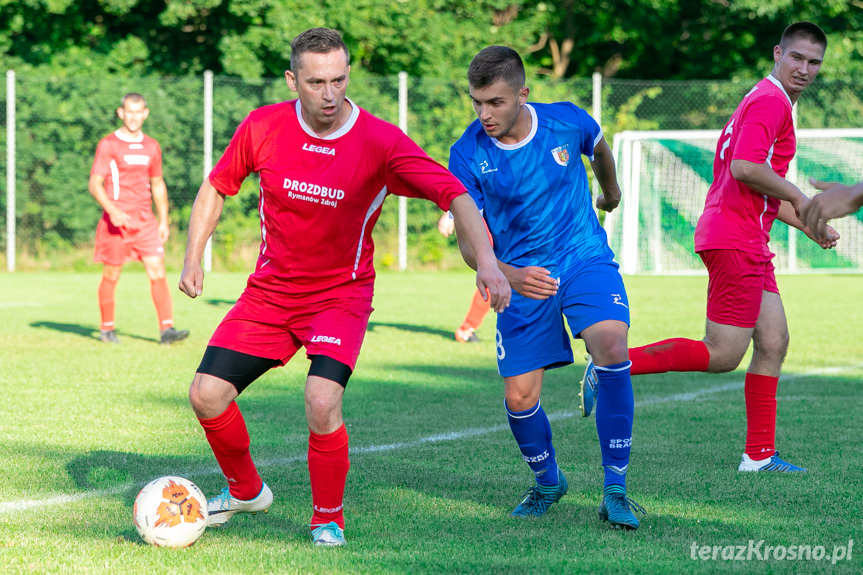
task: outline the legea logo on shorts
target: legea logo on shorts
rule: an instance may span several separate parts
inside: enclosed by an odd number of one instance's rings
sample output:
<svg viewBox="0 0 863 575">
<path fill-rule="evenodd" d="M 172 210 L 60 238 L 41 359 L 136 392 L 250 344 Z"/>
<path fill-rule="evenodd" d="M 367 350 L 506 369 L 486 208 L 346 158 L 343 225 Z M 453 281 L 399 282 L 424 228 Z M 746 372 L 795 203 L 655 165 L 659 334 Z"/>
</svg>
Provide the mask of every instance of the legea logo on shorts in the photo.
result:
<svg viewBox="0 0 863 575">
<path fill-rule="evenodd" d="M 341 339 L 334 337 L 321 335 L 317 335 L 311 338 L 311 343 L 327 343 L 337 345 L 341 345 Z"/>
</svg>

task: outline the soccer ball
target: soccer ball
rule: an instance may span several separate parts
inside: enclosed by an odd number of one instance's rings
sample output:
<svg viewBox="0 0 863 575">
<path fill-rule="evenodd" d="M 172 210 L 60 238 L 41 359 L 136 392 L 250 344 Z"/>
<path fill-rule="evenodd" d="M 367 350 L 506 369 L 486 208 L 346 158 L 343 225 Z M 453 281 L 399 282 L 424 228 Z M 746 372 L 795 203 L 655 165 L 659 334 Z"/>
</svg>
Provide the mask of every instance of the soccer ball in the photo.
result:
<svg viewBox="0 0 863 575">
<path fill-rule="evenodd" d="M 181 548 L 193 545 L 203 533 L 207 525 L 207 502 L 203 492 L 192 482 L 179 476 L 165 476 L 156 479 L 144 486 L 137 496 L 134 505 L 134 523 L 140 536 L 146 543 L 160 547 Z"/>
</svg>

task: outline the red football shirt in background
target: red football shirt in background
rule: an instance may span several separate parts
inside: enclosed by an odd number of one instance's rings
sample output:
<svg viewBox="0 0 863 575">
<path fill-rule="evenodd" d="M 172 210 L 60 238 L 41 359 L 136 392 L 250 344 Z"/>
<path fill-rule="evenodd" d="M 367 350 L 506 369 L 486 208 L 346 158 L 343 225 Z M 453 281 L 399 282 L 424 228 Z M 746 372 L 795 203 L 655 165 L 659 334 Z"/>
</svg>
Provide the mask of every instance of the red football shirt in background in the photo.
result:
<svg viewBox="0 0 863 575">
<path fill-rule="evenodd" d="M 160 146 L 154 139 L 142 133 L 134 140 L 126 139 L 119 130 L 106 136 L 99 142 L 90 174 L 105 177 L 105 189 L 108 196 L 120 210 L 127 212 L 133 212 L 145 209 L 151 211 L 152 198 L 150 188 L 150 177 L 162 177 L 162 159 Z"/>
<path fill-rule="evenodd" d="M 695 232 L 695 250 L 722 249 L 735 249 L 772 258 L 774 254 L 768 249 L 769 233 L 781 201 L 765 195 L 735 180 L 731 174 L 730 165 L 732 160 L 739 159 L 761 164 L 766 162 L 780 177 L 785 177 L 791 160 L 796 152 L 796 140 L 792 118 L 792 103 L 780 82 L 771 75 L 757 84 L 743 99 L 726 125 L 718 142 L 714 164 L 714 180 L 707 194 L 704 211 L 698 221 Z"/>
<path fill-rule="evenodd" d="M 388 194 L 427 198 L 446 211 L 453 198 L 465 192 L 464 186 L 394 125 L 377 118 L 348 100 L 353 109 L 349 120 L 337 131 L 321 139 L 303 122 L 299 99 L 255 109 L 240 124 L 225 152 L 210 174 L 209 180 L 216 189 L 227 195 L 236 195 L 248 174 L 258 172 L 260 179 L 259 208 L 262 240 L 255 270 L 249 278 L 248 287 L 264 289 L 269 293 L 308 297 L 315 301 L 343 295 L 372 296 L 374 278 L 372 229 L 380 215 L 382 203 Z"/>
</svg>

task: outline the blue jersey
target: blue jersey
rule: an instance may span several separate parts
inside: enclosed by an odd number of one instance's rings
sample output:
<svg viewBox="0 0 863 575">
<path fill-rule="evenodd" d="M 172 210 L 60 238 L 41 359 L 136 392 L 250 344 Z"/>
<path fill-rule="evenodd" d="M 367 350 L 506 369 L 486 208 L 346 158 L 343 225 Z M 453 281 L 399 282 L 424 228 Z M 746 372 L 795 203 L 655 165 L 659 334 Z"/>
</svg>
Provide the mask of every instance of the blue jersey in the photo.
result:
<svg viewBox="0 0 863 575">
<path fill-rule="evenodd" d="M 517 144 L 507 145 L 487 135 L 477 119 L 451 148 L 449 168 L 463 183 L 481 210 L 493 237 L 495 254 L 500 261 L 518 267 L 543 266 L 555 277 L 582 267 L 588 261 L 602 260 L 613 261 L 614 256 L 594 210 L 581 154 L 593 159 L 594 146 L 602 137 L 601 127 L 585 111 L 571 103 L 526 104 L 532 120 L 530 135 Z"/>
</svg>

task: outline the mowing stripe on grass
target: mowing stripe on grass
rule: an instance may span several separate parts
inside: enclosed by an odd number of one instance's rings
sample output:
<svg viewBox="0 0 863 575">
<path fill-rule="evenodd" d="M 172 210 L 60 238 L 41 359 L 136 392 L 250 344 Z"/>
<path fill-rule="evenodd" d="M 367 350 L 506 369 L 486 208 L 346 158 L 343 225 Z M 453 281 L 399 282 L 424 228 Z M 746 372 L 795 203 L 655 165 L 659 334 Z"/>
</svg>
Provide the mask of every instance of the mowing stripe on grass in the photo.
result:
<svg viewBox="0 0 863 575">
<path fill-rule="evenodd" d="M 495 426 L 480 428 L 472 428 L 424 437 L 413 441 L 350 448 L 350 455 L 373 454 L 437 443 L 458 440 L 485 435 L 510 429 L 507 423 Z M 130 482 L 110 488 L 71 494 L 63 494 L 42 499 L 12 501 L 0 503 L 0 514 L 4 514 L 36 508 L 61 505 L 75 502 L 89 498 L 118 495 L 137 486 L 137 482 Z M 717 386 L 704 388 L 689 392 L 640 400 L 635 403 L 635 408 L 681 401 L 689 401 L 722 392 L 742 389 L 744 384 L 741 380 Z M 786 381 L 819 375 L 833 374 L 863 368 L 863 362 L 853 365 L 822 368 L 803 373 L 794 373 L 782 376 L 782 381 Z M 256 466 L 260 468 L 306 461 L 306 454 L 290 457 L 260 460 Z M 217 467 L 208 469 L 186 470 L 185 477 L 218 474 L 222 472 Z M 556 412 L 548 415 L 551 420 L 567 419 L 574 416 L 574 412 Z"/>
</svg>

